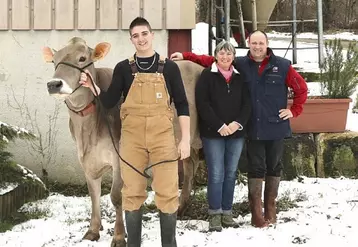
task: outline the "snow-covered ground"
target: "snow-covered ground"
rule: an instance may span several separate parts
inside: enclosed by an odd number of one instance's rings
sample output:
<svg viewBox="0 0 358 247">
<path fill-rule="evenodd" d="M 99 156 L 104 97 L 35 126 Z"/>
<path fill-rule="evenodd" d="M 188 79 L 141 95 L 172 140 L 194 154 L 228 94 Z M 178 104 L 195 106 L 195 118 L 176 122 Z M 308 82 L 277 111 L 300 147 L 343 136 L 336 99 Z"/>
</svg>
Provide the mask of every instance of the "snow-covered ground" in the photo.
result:
<svg viewBox="0 0 358 247">
<path fill-rule="evenodd" d="M 358 180 L 344 179 L 346 178 L 334 179 L 303 178 L 303 181 L 285 181 L 281 183 L 279 198 L 289 196 L 292 200 L 299 199 L 298 207 L 285 212 L 280 212 L 278 216 L 278 224 L 262 229 L 257 229 L 250 226 L 250 215 L 240 216 L 236 220 L 244 225 L 237 229 L 225 229 L 221 232 L 207 233 L 208 222 L 199 221 L 178 221 L 177 239 L 179 247 L 255 246 L 276 247 L 287 247 L 301 245 L 307 247 L 315 246 L 336 247 L 353 247 L 358 246 L 358 239 L 356 235 L 358 231 Z M 110 246 L 115 211 L 110 201 L 109 195 L 102 196 L 101 201 L 103 218 L 102 222 L 104 229 L 98 242 L 81 241 L 82 237 L 86 231 L 89 224 L 91 205 L 89 197 L 67 197 L 57 194 L 51 194 L 47 199 L 24 205 L 21 210 L 29 212 L 34 211 L 44 212 L 47 216 L 42 219 L 31 220 L 16 226 L 10 231 L 0 234 L 0 247 L 21 247 L 25 246 L 58 247 L 90 247 Z M 148 214 L 149 220 L 143 223 L 143 247 L 153 247 L 160 246 L 160 235 L 159 221 L 156 214 Z M 207 54 L 207 32 L 204 24 L 198 24 L 197 29 L 193 31 L 193 51 L 202 54 Z M 299 50 L 298 57 L 298 64 L 306 70 L 318 70 L 318 61 L 317 50 Z M 247 187 L 241 184 L 236 186 L 234 202 L 247 201 Z M 347 129 L 358 131 L 358 114 L 353 114 L 349 111 Z M 288 47 L 290 41 L 273 39 L 270 43 L 270 47 Z M 309 82 L 310 94 L 319 94 L 319 84 Z M 298 42 L 299 47 L 308 46 L 312 47 L 317 44 Z M 356 39 L 356 36 L 350 36 L 345 33 L 340 36 L 345 39 Z M 284 56 L 286 51 L 275 50 L 276 55 Z M 276 37 L 285 36 L 285 34 L 273 33 L 269 37 Z M 154 197 L 151 193 L 146 203 L 151 203 Z M 245 55 L 247 50 L 238 50 L 239 55 Z M 286 58 L 291 59 L 292 55 L 288 50 Z"/>
<path fill-rule="evenodd" d="M 244 225 L 236 229 L 225 229 L 221 232 L 211 233 L 207 231 L 208 223 L 203 221 L 178 221 L 177 237 L 178 247 L 256 246 L 275 247 L 287 247 L 301 245 L 307 247 L 314 246 L 337 247 L 353 247 L 358 246 L 358 239 L 356 235 L 358 228 L 357 216 L 358 212 L 358 180 L 342 179 L 326 179 L 306 178 L 302 181 L 282 181 L 279 193 L 279 198 L 288 196 L 293 200 L 299 199 L 298 207 L 278 214 L 278 224 L 262 229 L 256 229 L 250 225 L 250 215 L 240 216 L 235 220 Z M 7 247 L 27 246 L 60 247 L 74 246 L 79 247 L 89 246 L 98 247 L 106 247 L 110 246 L 115 211 L 110 201 L 109 195 L 105 195 L 101 199 L 104 229 L 98 242 L 82 241 L 81 239 L 89 224 L 90 210 L 90 197 L 67 197 L 57 194 L 53 194 L 46 199 L 24 206 L 21 210 L 30 212 L 33 210 L 45 212 L 48 216 L 43 219 L 31 220 L 15 227 L 10 231 L 0 234 L 0 246 Z M 153 247 L 160 246 L 160 231 L 158 218 L 156 214 L 148 214 L 149 220 L 143 223 L 143 247 Z M 236 186 L 234 202 L 247 201 L 247 187 L 241 184 Z M 147 202 L 151 201 L 154 196 L 150 196 Z"/>
</svg>

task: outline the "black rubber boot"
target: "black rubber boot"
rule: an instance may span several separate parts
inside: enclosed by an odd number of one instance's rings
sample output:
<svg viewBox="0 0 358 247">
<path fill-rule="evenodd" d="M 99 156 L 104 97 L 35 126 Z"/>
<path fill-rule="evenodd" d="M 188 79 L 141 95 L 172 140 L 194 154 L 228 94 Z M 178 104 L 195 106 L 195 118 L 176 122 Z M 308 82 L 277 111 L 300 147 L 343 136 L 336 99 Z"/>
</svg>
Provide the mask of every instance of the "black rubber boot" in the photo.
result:
<svg viewBox="0 0 358 247">
<path fill-rule="evenodd" d="M 163 213 L 159 211 L 160 222 L 161 232 L 161 237 L 162 247 L 177 247 L 176 238 L 176 230 L 177 212 L 176 212 L 172 214 Z"/>
<path fill-rule="evenodd" d="M 127 247 L 140 247 L 141 245 L 142 219 L 142 207 L 141 209 L 132 211 L 125 211 L 125 218 L 127 233 Z"/>
</svg>

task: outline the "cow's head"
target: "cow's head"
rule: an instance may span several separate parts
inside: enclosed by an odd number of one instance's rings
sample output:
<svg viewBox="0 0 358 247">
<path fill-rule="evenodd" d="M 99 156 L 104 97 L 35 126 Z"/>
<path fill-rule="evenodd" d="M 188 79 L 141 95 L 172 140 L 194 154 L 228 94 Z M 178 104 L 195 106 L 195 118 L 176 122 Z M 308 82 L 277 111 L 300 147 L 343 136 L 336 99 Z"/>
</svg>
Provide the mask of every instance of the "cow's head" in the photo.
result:
<svg viewBox="0 0 358 247">
<path fill-rule="evenodd" d="M 93 63 L 101 59 L 106 56 L 110 49 L 110 44 L 105 42 L 97 44 L 95 48 L 93 49 L 87 46 L 86 42 L 82 39 L 74 36 L 65 47 L 58 51 L 55 51 L 48 47 L 43 47 L 43 56 L 46 62 L 53 63 L 55 67 L 55 72 L 52 79 L 47 82 L 47 89 L 49 94 L 67 97 L 76 91 L 76 95 L 84 92 L 88 92 L 88 89 L 83 87 L 79 87 L 79 81 L 81 70 L 86 69 L 90 71 L 94 78 L 96 78 L 95 69 Z"/>
</svg>

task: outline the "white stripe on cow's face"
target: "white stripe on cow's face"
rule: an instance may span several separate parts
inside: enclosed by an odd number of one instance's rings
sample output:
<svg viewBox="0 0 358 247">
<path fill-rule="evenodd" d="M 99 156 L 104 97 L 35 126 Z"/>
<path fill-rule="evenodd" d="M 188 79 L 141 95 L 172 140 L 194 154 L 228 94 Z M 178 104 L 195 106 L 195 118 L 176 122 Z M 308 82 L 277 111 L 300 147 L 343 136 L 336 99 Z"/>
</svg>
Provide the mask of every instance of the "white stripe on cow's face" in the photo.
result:
<svg viewBox="0 0 358 247">
<path fill-rule="evenodd" d="M 56 95 L 60 96 L 65 97 L 73 92 L 73 90 L 65 80 L 60 78 L 52 78 L 48 83 L 54 82 L 58 82 L 61 81 L 62 83 L 62 84 L 58 92 L 52 94 L 52 95 Z"/>
</svg>

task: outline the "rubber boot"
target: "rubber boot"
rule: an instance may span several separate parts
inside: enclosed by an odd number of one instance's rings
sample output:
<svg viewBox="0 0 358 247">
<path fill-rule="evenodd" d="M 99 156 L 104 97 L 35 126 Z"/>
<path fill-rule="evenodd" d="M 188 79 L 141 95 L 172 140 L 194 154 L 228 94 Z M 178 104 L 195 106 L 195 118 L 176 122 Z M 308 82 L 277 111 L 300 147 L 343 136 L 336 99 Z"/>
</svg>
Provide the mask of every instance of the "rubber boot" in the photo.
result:
<svg viewBox="0 0 358 247">
<path fill-rule="evenodd" d="M 222 217 L 222 226 L 226 228 L 228 227 L 237 228 L 239 227 L 239 225 L 235 220 L 234 222 L 233 215 L 231 214 L 223 214 Z"/>
<path fill-rule="evenodd" d="M 276 211 L 276 199 L 278 194 L 278 190 L 280 181 L 280 177 L 267 176 L 265 180 L 264 201 L 264 208 L 265 220 L 269 221 L 269 223 L 275 224 L 277 220 Z"/>
<path fill-rule="evenodd" d="M 177 212 L 170 214 L 159 211 L 160 222 L 161 232 L 161 239 L 162 247 L 177 247 L 176 238 L 176 228 L 177 216 Z"/>
<path fill-rule="evenodd" d="M 259 227 L 259 228 L 268 226 L 268 222 L 266 222 L 263 216 L 262 211 L 262 201 L 261 197 L 262 193 L 262 187 L 263 179 L 251 178 L 248 180 L 249 200 L 250 207 L 251 213 L 251 224 L 255 227 Z"/>
<path fill-rule="evenodd" d="M 140 247 L 141 245 L 142 221 L 142 216 L 143 212 L 141 207 L 139 210 L 129 211 L 125 211 L 125 218 L 127 233 L 127 247 Z"/>
<path fill-rule="evenodd" d="M 209 215 L 209 231 L 214 231 L 221 232 L 222 230 L 222 215 L 220 214 L 212 214 L 214 215 Z"/>
</svg>

